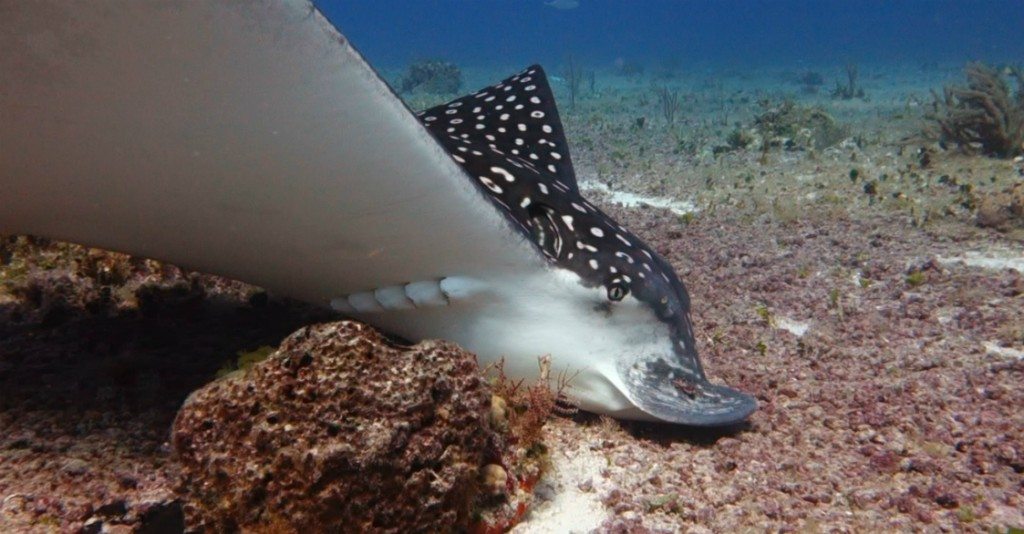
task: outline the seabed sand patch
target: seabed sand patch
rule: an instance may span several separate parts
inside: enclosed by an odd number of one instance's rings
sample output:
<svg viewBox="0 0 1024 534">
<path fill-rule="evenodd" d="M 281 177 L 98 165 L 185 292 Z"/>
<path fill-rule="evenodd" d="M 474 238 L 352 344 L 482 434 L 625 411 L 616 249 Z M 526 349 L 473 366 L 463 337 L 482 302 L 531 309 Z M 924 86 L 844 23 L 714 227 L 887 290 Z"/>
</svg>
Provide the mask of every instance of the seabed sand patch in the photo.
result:
<svg viewBox="0 0 1024 534">
<path fill-rule="evenodd" d="M 994 251 L 984 252 L 969 251 L 960 256 L 944 257 L 938 257 L 938 261 L 943 264 L 962 263 L 968 266 L 999 270 L 1010 269 L 1020 272 L 1024 272 L 1024 253 L 1005 250 L 992 250 Z"/>
<path fill-rule="evenodd" d="M 999 344 L 992 342 L 985 342 L 983 345 L 988 355 L 1010 359 L 1024 360 L 1024 350 L 1015 349 L 1013 348 L 1000 346 Z"/>
<path fill-rule="evenodd" d="M 780 316 L 775 319 L 775 323 L 778 328 L 789 332 L 798 337 L 802 337 L 808 330 L 810 326 L 810 323 L 796 320 Z"/>
<path fill-rule="evenodd" d="M 602 183 L 588 180 L 581 183 L 580 188 L 587 192 L 598 192 L 606 196 L 609 202 L 619 204 L 627 208 L 631 208 L 646 204 L 653 207 L 667 209 L 678 215 L 683 215 L 696 212 L 697 208 L 692 202 L 677 200 L 665 197 L 653 197 L 641 195 L 626 191 L 614 190 Z"/>
<path fill-rule="evenodd" d="M 594 453 L 587 445 L 581 445 L 575 450 L 558 450 L 552 453 L 553 468 L 536 488 L 537 503 L 523 522 L 510 531 L 515 534 L 544 534 L 589 532 L 599 527 L 608 516 L 596 485 L 602 479 L 601 472 L 608 462 L 604 457 Z"/>
</svg>

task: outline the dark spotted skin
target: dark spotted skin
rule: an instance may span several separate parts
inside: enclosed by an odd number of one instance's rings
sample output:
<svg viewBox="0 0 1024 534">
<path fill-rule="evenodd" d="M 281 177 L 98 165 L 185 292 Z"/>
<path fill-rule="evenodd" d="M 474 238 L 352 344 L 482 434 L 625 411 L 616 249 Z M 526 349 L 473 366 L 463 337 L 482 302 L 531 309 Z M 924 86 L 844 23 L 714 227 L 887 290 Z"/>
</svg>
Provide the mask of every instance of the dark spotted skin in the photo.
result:
<svg viewBox="0 0 1024 534">
<path fill-rule="evenodd" d="M 553 264 L 576 273 L 588 287 L 604 287 L 610 302 L 618 301 L 631 295 L 653 307 L 659 318 L 673 326 L 674 333 L 689 348 L 693 348 L 693 336 L 689 318 L 689 297 L 684 287 L 668 264 L 634 235 L 581 196 L 571 161 L 569 150 L 550 86 L 542 68 L 534 65 L 500 83 L 418 114 L 420 119 L 487 196 L 538 248 Z"/>
<path fill-rule="evenodd" d="M 608 313 L 615 312 L 615 302 L 632 297 L 649 306 L 660 321 L 669 327 L 672 346 L 669 351 L 652 354 L 639 353 L 615 362 L 632 401 L 645 412 L 663 421 L 704 426 L 736 423 L 756 409 L 756 400 L 741 392 L 708 382 L 698 356 L 690 316 L 690 298 L 671 266 L 639 239 L 581 196 L 574 172 L 564 131 L 543 69 L 536 64 L 498 84 L 418 114 L 422 122 L 486 196 L 516 229 L 524 234 L 555 268 L 566 269 L 580 276 L 583 286 L 604 288 L 607 296 L 595 308 Z"/>
</svg>

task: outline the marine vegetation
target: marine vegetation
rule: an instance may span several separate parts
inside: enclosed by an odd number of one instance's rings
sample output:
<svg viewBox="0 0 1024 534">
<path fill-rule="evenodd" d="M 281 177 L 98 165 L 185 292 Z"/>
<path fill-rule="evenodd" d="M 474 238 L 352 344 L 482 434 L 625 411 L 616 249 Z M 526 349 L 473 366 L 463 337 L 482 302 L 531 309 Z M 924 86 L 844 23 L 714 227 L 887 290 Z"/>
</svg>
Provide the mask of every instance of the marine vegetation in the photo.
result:
<svg viewBox="0 0 1024 534">
<path fill-rule="evenodd" d="M 538 359 L 540 370 L 539 380 L 530 384 L 521 379 L 512 379 L 504 373 L 504 361 L 496 362 L 483 370 L 488 377 L 493 395 L 491 400 L 490 425 L 497 435 L 485 455 L 490 463 L 482 471 L 482 491 L 476 498 L 473 519 L 468 532 L 485 534 L 505 532 L 523 519 L 533 499 L 533 489 L 550 466 L 551 460 L 545 439 L 544 426 L 553 414 L 569 415 L 575 412 L 568 394 L 573 376 L 551 376 L 551 358 L 547 356 Z"/>
<path fill-rule="evenodd" d="M 1004 75 L 994 68 L 983 63 L 970 63 L 965 68 L 967 86 L 951 85 L 945 87 L 941 96 L 933 93 L 932 110 L 926 114 L 927 123 L 923 132 L 925 137 L 937 140 L 944 149 L 952 145 L 962 152 L 1000 158 L 1011 158 L 1024 153 L 1024 72 L 1018 67 L 1007 68 Z M 1005 77 L 1011 77 L 1016 80 L 1016 93 L 1012 92 Z"/>
<path fill-rule="evenodd" d="M 577 99 L 579 96 L 584 73 L 582 66 L 575 61 L 572 55 L 567 56 L 565 65 L 563 71 L 563 76 L 566 82 L 566 86 L 569 92 L 569 102 L 570 108 L 575 109 Z M 591 90 L 593 87 L 593 83 L 591 80 Z"/>
<path fill-rule="evenodd" d="M 667 85 L 655 89 L 663 116 L 669 126 L 674 124 L 676 115 L 680 106 L 679 90 L 670 89 Z"/>
<path fill-rule="evenodd" d="M 436 94 L 448 94 L 458 92 L 462 84 L 462 76 L 461 71 L 455 64 L 441 60 L 422 60 L 413 63 L 409 66 L 406 73 L 399 82 L 401 93 L 409 93 L 415 91 L 419 91 Z"/>
<path fill-rule="evenodd" d="M 838 81 L 832 92 L 832 97 L 837 99 L 848 100 L 855 98 L 865 98 L 865 90 L 858 84 L 859 72 L 858 66 L 854 63 L 846 63 L 845 70 L 847 79 L 845 85 Z"/>
</svg>

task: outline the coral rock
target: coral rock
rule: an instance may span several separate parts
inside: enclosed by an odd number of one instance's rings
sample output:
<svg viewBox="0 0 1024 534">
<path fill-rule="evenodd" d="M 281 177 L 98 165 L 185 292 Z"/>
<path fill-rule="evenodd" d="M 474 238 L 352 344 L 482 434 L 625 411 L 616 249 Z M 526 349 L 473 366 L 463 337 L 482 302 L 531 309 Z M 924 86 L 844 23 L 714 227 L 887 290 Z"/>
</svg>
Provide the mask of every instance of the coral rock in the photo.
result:
<svg viewBox="0 0 1024 534">
<path fill-rule="evenodd" d="M 978 226 L 994 228 L 1003 231 L 1011 230 L 1015 227 L 1024 229 L 1024 183 L 1017 183 L 1001 191 L 982 198 L 978 205 L 977 222 Z"/>
<path fill-rule="evenodd" d="M 487 443 L 494 437 L 487 423 L 492 394 L 480 375 L 474 356 L 447 342 L 427 341 L 412 347 L 397 347 L 368 326 L 349 321 L 304 327 L 287 338 L 275 354 L 243 373 L 232 374 L 199 390 L 186 401 L 173 426 L 173 444 L 182 466 L 182 491 L 189 526 L 214 531 L 451 531 L 467 525 Z"/>
</svg>

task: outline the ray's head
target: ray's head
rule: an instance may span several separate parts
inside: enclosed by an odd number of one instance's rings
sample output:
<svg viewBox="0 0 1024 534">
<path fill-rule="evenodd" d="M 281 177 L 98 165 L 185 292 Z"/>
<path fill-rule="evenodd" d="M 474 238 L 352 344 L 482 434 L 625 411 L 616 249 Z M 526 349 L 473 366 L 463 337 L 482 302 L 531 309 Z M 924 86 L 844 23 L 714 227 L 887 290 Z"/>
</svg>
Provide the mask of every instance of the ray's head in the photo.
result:
<svg viewBox="0 0 1024 534">
<path fill-rule="evenodd" d="M 584 198 L 579 191 L 564 132 L 544 72 L 539 66 L 533 66 L 495 85 L 419 114 L 423 122 L 496 207 L 530 241 L 559 275 L 560 286 L 523 289 L 544 294 L 531 297 L 543 306 L 521 306 L 529 312 L 539 354 L 550 352 L 557 363 L 558 352 L 592 360 L 592 367 L 602 370 L 608 387 L 615 389 L 633 412 L 618 415 L 693 425 L 721 425 L 743 420 L 757 407 L 751 396 L 708 381 L 698 357 L 690 315 L 690 298 L 671 266 L 634 235 Z M 588 384 L 585 393 L 608 399 L 600 384 Z M 565 333 L 546 336 L 540 333 L 546 330 Z"/>
</svg>

